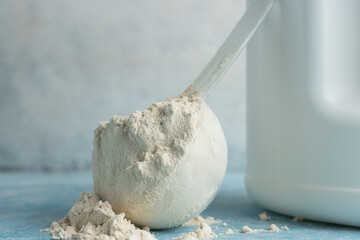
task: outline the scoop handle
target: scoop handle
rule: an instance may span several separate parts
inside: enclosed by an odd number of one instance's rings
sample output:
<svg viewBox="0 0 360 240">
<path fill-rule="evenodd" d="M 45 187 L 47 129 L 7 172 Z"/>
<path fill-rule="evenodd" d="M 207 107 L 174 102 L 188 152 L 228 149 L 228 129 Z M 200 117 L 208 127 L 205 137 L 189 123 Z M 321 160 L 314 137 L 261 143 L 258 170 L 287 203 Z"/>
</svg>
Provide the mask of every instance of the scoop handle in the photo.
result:
<svg viewBox="0 0 360 240">
<path fill-rule="evenodd" d="M 253 4 L 252 3 L 243 16 L 236 25 L 230 34 L 214 56 L 195 80 L 181 95 L 188 96 L 195 96 L 204 99 L 212 88 L 213 89 L 222 78 L 237 57 L 243 50 L 250 39 L 264 19 L 272 7 L 275 0 L 255 0 Z"/>
</svg>

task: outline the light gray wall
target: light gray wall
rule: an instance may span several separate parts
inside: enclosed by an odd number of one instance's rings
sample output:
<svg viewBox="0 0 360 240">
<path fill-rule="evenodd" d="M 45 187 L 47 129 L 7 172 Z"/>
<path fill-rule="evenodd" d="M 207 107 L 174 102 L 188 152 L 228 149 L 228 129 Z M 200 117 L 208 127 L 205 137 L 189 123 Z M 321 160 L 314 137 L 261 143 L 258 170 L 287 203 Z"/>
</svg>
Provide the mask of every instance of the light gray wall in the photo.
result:
<svg viewBox="0 0 360 240">
<path fill-rule="evenodd" d="M 163 0 L 153 1 L 147 0 L 129 1 L 87 1 L 83 0 L 43 1 L 28 0 L 24 1 L 0 0 L 0 171 L 13 170 L 65 170 L 90 168 L 93 132 L 99 120 L 107 120 L 114 115 L 127 115 L 134 111 L 146 108 L 153 102 L 178 94 L 189 85 L 212 56 L 243 13 L 245 4 L 243 0 L 195 0 L 175 1 Z M 207 102 L 218 116 L 223 126 L 228 143 L 230 169 L 243 169 L 245 157 L 245 141 L 244 90 L 245 64 L 243 55 L 215 90 L 208 97 Z"/>
</svg>

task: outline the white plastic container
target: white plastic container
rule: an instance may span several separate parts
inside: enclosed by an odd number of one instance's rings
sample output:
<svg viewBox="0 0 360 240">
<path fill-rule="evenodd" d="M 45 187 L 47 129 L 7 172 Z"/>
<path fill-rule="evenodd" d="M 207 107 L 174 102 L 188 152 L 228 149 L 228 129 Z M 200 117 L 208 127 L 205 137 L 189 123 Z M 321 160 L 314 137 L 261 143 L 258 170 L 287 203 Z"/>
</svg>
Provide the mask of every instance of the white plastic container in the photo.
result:
<svg viewBox="0 0 360 240">
<path fill-rule="evenodd" d="M 246 177 L 246 184 L 248 192 L 255 201 L 264 207 L 277 212 L 293 216 L 299 216 L 309 219 L 356 226 L 360 226 L 360 1 L 356 0 L 278 0 L 262 25 L 248 44 L 247 53 L 248 74 L 247 91 L 247 139 L 248 157 Z"/>
</svg>

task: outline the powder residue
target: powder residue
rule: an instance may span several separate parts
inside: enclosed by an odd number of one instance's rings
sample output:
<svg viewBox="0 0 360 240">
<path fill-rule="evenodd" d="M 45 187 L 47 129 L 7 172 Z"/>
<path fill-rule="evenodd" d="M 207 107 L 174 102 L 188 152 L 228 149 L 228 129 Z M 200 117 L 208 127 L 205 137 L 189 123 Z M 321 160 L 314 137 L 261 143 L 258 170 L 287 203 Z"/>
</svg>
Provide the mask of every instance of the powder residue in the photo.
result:
<svg viewBox="0 0 360 240">
<path fill-rule="evenodd" d="M 295 216 L 292 220 L 294 222 L 302 222 L 305 220 L 303 218 L 299 216 Z"/>
<path fill-rule="evenodd" d="M 234 231 L 231 229 L 227 229 L 225 232 L 225 234 L 234 234 Z"/>
<path fill-rule="evenodd" d="M 280 232 L 282 230 L 288 230 L 290 229 L 286 226 L 280 227 L 280 228 L 274 224 L 271 224 L 267 230 L 263 229 L 252 229 L 249 227 L 245 225 L 246 226 L 243 226 L 241 233 L 252 234 L 262 232 L 267 232 L 265 231 L 272 232 Z"/>
<path fill-rule="evenodd" d="M 200 222 L 200 227 L 195 230 L 195 232 L 190 232 L 186 234 L 184 234 L 177 238 L 179 240 L 188 240 L 205 239 L 209 239 L 215 237 L 216 237 L 216 235 L 212 230 L 210 226 L 206 223 L 202 222 L 201 224 Z"/>
<path fill-rule="evenodd" d="M 254 233 L 254 230 L 253 230 L 249 227 L 246 225 L 244 227 L 243 225 L 242 232 L 242 233 L 246 233 L 250 234 Z"/>
<path fill-rule="evenodd" d="M 200 225 L 201 223 L 212 224 L 219 223 L 222 221 L 219 219 L 214 219 L 214 217 L 208 216 L 210 217 L 204 218 L 199 215 L 197 216 L 194 217 L 194 218 L 183 224 L 181 225 L 184 226 L 189 226 Z M 227 223 L 223 223 L 225 224 Z M 227 225 L 223 225 L 225 226 Z"/>
<path fill-rule="evenodd" d="M 266 214 L 268 213 L 264 212 L 259 214 L 258 215 L 261 221 L 266 221 L 271 220 L 271 217 Z"/>
<path fill-rule="evenodd" d="M 243 227 L 241 232 L 244 233 L 248 234 L 252 234 L 265 231 L 264 229 L 252 229 L 248 226 L 247 225 L 243 226 Z"/>
<path fill-rule="evenodd" d="M 286 226 L 280 227 L 281 230 L 285 230 L 288 231 L 290 229 Z"/>
<path fill-rule="evenodd" d="M 142 230 L 134 226 L 130 221 L 126 219 L 124 213 L 115 214 L 110 205 L 107 201 L 103 202 L 95 195 L 88 192 L 83 192 L 80 196 L 67 215 L 63 219 L 58 222 L 53 222 L 50 228 L 42 230 L 51 233 L 53 239 L 66 239 L 73 238 L 81 240 L 90 239 L 96 239 L 119 240 L 126 239 L 149 240 L 157 240 L 150 232 Z"/>
<path fill-rule="evenodd" d="M 270 225 L 268 230 L 271 231 L 275 232 L 279 232 L 281 230 L 274 224 L 272 224 Z"/>
</svg>

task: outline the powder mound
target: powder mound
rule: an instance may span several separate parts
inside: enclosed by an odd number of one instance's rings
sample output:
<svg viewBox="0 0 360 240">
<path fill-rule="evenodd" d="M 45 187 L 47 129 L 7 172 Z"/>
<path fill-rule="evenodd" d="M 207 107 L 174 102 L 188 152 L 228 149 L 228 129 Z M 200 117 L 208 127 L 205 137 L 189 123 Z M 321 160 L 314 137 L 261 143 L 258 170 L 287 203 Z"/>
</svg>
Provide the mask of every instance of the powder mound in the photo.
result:
<svg viewBox="0 0 360 240">
<path fill-rule="evenodd" d="M 215 221 L 214 217 L 208 216 L 210 217 L 204 218 L 199 215 L 197 216 L 194 217 L 194 218 L 183 224 L 181 225 L 184 226 L 189 226 L 200 225 L 201 223 L 212 224 L 216 223 L 220 223 L 221 221 L 220 219 L 216 219 Z M 226 224 L 225 222 L 224 224 Z"/>
<path fill-rule="evenodd" d="M 217 236 L 216 235 L 215 233 L 214 233 L 209 225 L 205 223 L 201 223 L 199 228 L 196 229 L 195 232 L 190 232 L 181 236 L 176 239 L 181 240 L 188 240 L 205 239 L 209 239 Z"/>
<path fill-rule="evenodd" d="M 51 233 L 53 239 L 68 239 L 73 238 L 81 240 L 86 239 L 100 240 L 104 239 L 109 240 L 124 240 L 128 239 L 149 240 L 157 240 L 150 232 L 142 230 L 134 226 L 130 221 L 126 219 L 124 213 L 118 214 L 113 213 L 110 203 L 101 201 L 98 196 L 84 191 L 69 212 L 63 219 L 58 222 L 53 222 L 50 228 L 42 230 Z"/>
<path fill-rule="evenodd" d="M 177 226 L 192 218 L 206 208 L 215 196 L 225 174 L 227 159 L 227 148 L 225 138 L 220 123 L 209 107 L 200 98 L 180 96 L 166 99 L 165 101 L 152 104 L 148 109 L 134 112 L 128 116 L 115 116 L 109 121 L 101 122 L 96 130 L 93 145 L 92 162 L 94 189 L 95 193 L 102 199 L 110 203 L 115 213 L 124 212 L 129 220 L 139 226 L 148 226 L 153 229 L 166 228 Z"/>
<path fill-rule="evenodd" d="M 284 230 L 289 231 L 289 228 L 286 226 L 280 227 L 281 230 Z"/>
<path fill-rule="evenodd" d="M 271 224 L 267 230 L 263 229 L 252 229 L 249 227 L 245 225 L 243 227 L 241 232 L 244 233 L 249 234 L 253 234 L 261 232 L 281 232 L 279 231 L 284 230 L 288 231 L 290 229 L 286 226 L 280 227 L 280 228 L 274 224 Z"/>
<path fill-rule="evenodd" d="M 271 231 L 278 232 L 281 230 L 274 224 L 272 224 L 270 225 L 268 230 Z"/>
<path fill-rule="evenodd" d="M 247 225 L 243 226 L 243 227 L 241 232 L 244 233 L 249 234 L 253 234 L 266 231 L 265 229 L 253 229 L 249 227 Z"/>
<path fill-rule="evenodd" d="M 242 232 L 243 233 L 251 234 L 257 232 L 246 225 L 244 227 L 243 225 Z"/>
<path fill-rule="evenodd" d="M 271 220 L 271 217 L 266 214 L 268 213 L 264 212 L 259 214 L 258 215 L 261 221 L 267 221 Z"/>
</svg>

